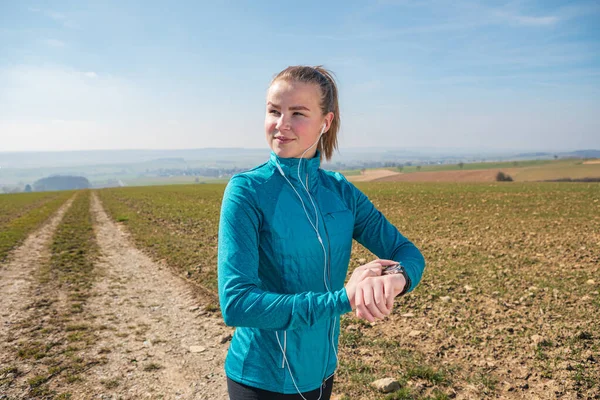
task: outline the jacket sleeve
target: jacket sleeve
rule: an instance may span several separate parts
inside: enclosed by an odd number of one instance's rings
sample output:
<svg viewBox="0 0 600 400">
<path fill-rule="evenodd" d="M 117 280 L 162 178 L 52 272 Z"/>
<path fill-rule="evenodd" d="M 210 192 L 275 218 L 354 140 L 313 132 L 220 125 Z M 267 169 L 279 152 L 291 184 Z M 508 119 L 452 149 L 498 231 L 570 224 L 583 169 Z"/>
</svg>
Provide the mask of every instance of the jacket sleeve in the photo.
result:
<svg viewBox="0 0 600 400">
<path fill-rule="evenodd" d="M 404 293 L 411 291 L 417 286 L 421 279 L 425 266 L 425 259 L 417 247 L 399 232 L 397 228 L 391 223 L 386 218 L 372 203 L 367 196 L 363 193 L 349 181 L 355 203 L 355 220 L 353 234 L 353 238 L 381 259 L 388 259 L 400 262 L 403 266 L 410 280 L 408 289 Z"/>
<path fill-rule="evenodd" d="M 226 325 L 240 327 L 252 327 L 269 330 L 290 330 L 310 326 L 320 321 L 351 311 L 350 305 L 345 288 L 337 291 L 324 293 L 306 292 L 295 294 L 282 294 L 261 290 L 258 274 L 259 260 L 259 235 L 262 217 L 255 191 L 244 176 L 234 176 L 226 187 L 222 202 L 219 228 L 218 251 L 218 288 L 221 311 Z"/>
</svg>

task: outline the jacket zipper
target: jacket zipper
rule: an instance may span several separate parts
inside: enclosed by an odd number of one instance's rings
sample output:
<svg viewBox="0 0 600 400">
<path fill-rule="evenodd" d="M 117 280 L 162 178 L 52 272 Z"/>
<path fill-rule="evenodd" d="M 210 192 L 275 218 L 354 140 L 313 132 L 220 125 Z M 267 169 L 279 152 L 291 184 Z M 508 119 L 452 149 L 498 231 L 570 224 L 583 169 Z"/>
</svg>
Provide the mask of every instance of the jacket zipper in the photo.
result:
<svg viewBox="0 0 600 400">
<path fill-rule="evenodd" d="M 331 287 L 331 261 L 330 257 L 331 253 L 330 244 L 330 240 L 324 218 L 319 206 L 315 200 L 315 206 L 321 218 L 322 223 L 325 231 L 325 235 L 327 240 L 327 248 L 328 252 L 327 259 L 327 278 L 329 282 L 329 287 Z M 328 329 L 327 336 L 327 343 L 326 347 L 327 349 L 327 364 L 328 364 L 330 357 L 331 350 L 330 347 L 333 343 L 330 343 L 330 333 Z M 308 189 L 308 173 L 306 176 L 307 187 Z M 330 329 L 334 329 L 334 327 L 330 323 Z"/>
</svg>

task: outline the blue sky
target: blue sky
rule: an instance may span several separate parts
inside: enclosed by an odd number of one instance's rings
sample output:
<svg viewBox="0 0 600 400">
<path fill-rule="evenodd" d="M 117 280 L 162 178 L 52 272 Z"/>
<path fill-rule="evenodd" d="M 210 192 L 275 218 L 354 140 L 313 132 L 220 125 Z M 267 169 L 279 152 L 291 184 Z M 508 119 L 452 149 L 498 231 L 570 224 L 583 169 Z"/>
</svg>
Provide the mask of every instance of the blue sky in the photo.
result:
<svg viewBox="0 0 600 400">
<path fill-rule="evenodd" d="M 327 2 L 213 1 L 207 2 L 105 1 L 101 2 L 59 1 L 36 2 L 0 0 L 0 151 L 148 148 L 266 147 L 263 130 L 265 92 L 272 76 L 290 64 L 323 65 L 335 73 L 339 83 L 342 125 L 340 148 L 365 146 L 563 150 L 600 148 L 600 5 L 599 1 L 416 1 L 400 0 Z"/>
</svg>

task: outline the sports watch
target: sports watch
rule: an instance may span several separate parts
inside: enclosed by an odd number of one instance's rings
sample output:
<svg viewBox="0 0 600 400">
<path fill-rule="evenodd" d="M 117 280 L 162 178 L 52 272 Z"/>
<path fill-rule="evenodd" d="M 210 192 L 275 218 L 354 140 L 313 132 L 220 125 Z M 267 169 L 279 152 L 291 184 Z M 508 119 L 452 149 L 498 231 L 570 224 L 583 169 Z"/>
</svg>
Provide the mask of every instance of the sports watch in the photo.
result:
<svg viewBox="0 0 600 400">
<path fill-rule="evenodd" d="M 409 277 L 401 263 L 397 262 L 396 264 L 383 268 L 382 275 L 402 274 L 405 279 L 405 285 L 402 291 L 396 296 L 402 296 L 407 292 L 411 285 L 411 281 Z"/>
</svg>

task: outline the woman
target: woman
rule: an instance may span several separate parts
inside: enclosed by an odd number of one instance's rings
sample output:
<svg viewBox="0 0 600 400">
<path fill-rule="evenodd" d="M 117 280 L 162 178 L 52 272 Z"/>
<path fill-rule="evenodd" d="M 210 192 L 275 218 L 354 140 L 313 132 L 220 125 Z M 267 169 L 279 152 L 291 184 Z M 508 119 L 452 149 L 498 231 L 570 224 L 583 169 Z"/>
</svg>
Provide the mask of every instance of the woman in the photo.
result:
<svg viewBox="0 0 600 400">
<path fill-rule="evenodd" d="M 332 75 L 321 67 L 294 66 L 281 71 L 272 81 L 267 94 L 265 125 L 266 138 L 272 151 L 268 162 L 232 177 L 225 190 L 221 212 L 218 247 L 218 280 L 221 311 L 226 324 L 236 328 L 225 363 L 230 399 L 329 399 L 336 367 L 340 315 L 355 310 L 358 317 L 372 322 L 391 313 L 395 296 L 409 292 L 420 282 L 425 262 L 419 250 L 396 229 L 373 205 L 366 196 L 340 174 L 319 169 L 321 158 L 329 160 L 337 146 L 337 135 L 340 124 L 337 88 Z M 381 258 L 357 268 L 345 285 L 353 238 Z"/>
</svg>

